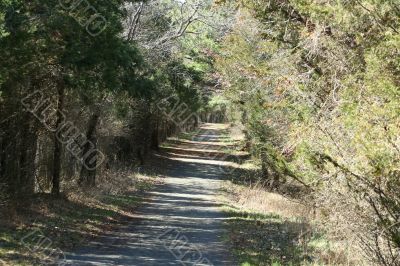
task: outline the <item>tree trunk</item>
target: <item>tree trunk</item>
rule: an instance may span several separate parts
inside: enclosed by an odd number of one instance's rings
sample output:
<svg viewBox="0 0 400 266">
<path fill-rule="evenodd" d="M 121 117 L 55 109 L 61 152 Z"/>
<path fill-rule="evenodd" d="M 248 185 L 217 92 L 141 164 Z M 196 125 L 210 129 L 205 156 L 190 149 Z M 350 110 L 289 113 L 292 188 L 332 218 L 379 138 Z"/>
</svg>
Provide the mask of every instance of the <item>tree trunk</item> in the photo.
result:
<svg viewBox="0 0 400 266">
<path fill-rule="evenodd" d="M 23 128 L 21 132 L 21 140 L 19 150 L 19 173 L 18 184 L 19 197 L 27 197 L 31 196 L 34 192 L 35 159 L 36 154 L 37 142 L 37 137 L 35 125 L 35 121 L 33 122 L 31 121 L 31 117 L 29 113 L 25 113 L 23 116 L 23 121 L 21 124 Z"/>
<path fill-rule="evenodd" d="M 96 129 L 100 116 L 98 112 L 99 111 L 96 111 L 89 120 L 88 127 L 86 135 L 86 139 L 87 141 L 84 146 L 82 155 L 83 154 L 84 155 L 89 153 L 91 149 L 97 149 L 97 142 Z M 78 182 L 81 185 L 92 187 L 96 186 L 95 185 L 96 173 L 96 169 L 88 169 L 86 162 L 83 162 L 83 165 L 81 169 L 80 178 Z M 95 157 L 94 160 L 90 163 L 92 164 L 96 164 L 97 162 Z M 91 160 L 91 157 L 87 158 Z"/>
<path fill-rule="evenodd" d="M 38 88 L 38 83 L 28 77 L 26 81 L 17 84 L 11 81 L 6 82 L 2 86 L 7 89 L 3 92 L 2 97 L 3 101 L 0 107 L 0 119 L 1 123 L 0 134 L 0 204 L 6 199 L 19 199 L 31 196 L 34 192 L 34 188 L 35 166 L 34 162 L 36 154 L 36 145 L 38 138 L 38 121 L 29 113 L 29 109 L 24 110 L 21 99 Z"/>
<path fill-rule="evenodd" d="M 163 119 L 161 127 L 161 141 L 163 142 L 167 139 L 166 124 L 166 123 Z"/>
<path fill-rule="evenodd" d="M 267 155 L 265 151 L 261 151 L 260 157 L 261 161 L 261 167 L 262 175 L 265 180 L 269 180 L 270 178 L 269 169 L 268 171 Z"/>
<path fill-rule="evenodd" d="M 145 163 L 143 152 L 144 154 L 144 152 L 142 147 L 139 147 L 136 152 L 137 154 L 137 158 L 138 156 L 140 166 L 143 166 Z"/>
<path fill-rule="evenodd" d="M 159 150 L 159 121 L 160 120 L 156 119 L 156 125 L 154 129 L 153 128 L 151 143 L 152 149 L 153 149 L 157 151 Z"/>
<path fill-rule="evenodd" d="M 53 165 L 52 189 L 51 193 L 55 196 L 59 196 L 60 192 L 60 184 L 61 166 L 61 162 L 62 144 L 57 138 L 55 132 L 54 137 L 54 142 Z M 60 80 L 57 90 L 58 90 L 58 94 L 57 115 L 57 119 L 55 127 L 57 129 L 59 128 L 63 120 L 63 112 L 65 92 L 65 85 L 64 80 Z"/>
</svg>

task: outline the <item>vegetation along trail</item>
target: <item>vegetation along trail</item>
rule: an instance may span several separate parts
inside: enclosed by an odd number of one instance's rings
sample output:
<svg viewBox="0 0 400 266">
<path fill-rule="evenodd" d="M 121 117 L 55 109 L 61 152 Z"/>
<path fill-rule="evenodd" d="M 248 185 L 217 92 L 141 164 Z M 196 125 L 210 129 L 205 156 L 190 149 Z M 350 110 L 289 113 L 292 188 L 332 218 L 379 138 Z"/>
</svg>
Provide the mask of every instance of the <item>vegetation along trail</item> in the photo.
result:
<svg viewBox="0 0 400 266">
<path fill-rule="evenodd" d="M 249 266 L 292 265 L 400 266 L 400 0 L 15 0 L 0 0 L 0 265 L 61 265 L 65 254 L 68 265 L 232 265 Z"/>
<path fill-rule="evenodd" d="M 226 217 L 216 200 L 223 174 L 222 168 L 224 156 L 220 151 L 224 144 L 221 133 L 227 126 L 222 124 L 206 124 L 189 140 L 181 140 L 168 144 L 158 155 L 161 163 L 165 168 L 165 182 L 152 191 L 150 199 L 141 206 L 137 212 L 137 220 L 114 232 L 109 233 L 85 247 L 67 255 L 67 265 L 181 265 L 182 261 L 186 265 L 235 265 L 223 238 L 226 233 L 223 224 Z"/>
</svg>

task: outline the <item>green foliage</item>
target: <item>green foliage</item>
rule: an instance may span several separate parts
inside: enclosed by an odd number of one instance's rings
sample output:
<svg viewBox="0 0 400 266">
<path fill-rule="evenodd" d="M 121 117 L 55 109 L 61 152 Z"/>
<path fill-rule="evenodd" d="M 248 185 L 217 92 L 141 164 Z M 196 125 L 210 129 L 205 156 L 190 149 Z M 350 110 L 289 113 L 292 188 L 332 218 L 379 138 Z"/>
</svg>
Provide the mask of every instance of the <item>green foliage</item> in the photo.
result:
<svg viewBox="0 0 400 266">
<path fill-rule="evenodd" d="M 325 193 L 329 195 L 321 204 L 326 204 L 329 209 L 333 195 L 346 200 L 340 193 L 347 193 L 355 199 L 348 205 L 354 207 L 353 215 L 361 222 L 354 222 L 352 230 L 356 232 L 368 224 L 370 230 L 384 230 L 388 226 L 394 226 L 400 222 L 398 215 L 391 215 L 397 211 L 398 196 L 388 193 L 390 182 L 400 166 L 400 145 L 398 137 L 400 130 L 399 47 L 400 29 L 399 8 L 395 1 L 323 1 L 308 0 L 296 1 L 292 0 L 254 1 L 242 1 L 233 31 L 224 40 L 220 55 L 217 60 L 217 68 L 223 77 L 226 88 L 226 96 L 241 115 L 241 121 L 247 130 L 246 134 L 254 155 L 261 159 L 267 180 L 277 174 L 283 183 L 288 175 L 308 184 L 317 192 L 316 198 Z M 388 250 L 398 253 L 399 247 L 394 239 L 388 246 L 381 243 L 375 245 L 369 238 L 365 242 L 378 263 L 391 263 L 395 259 Z M 363 212 L 367 212 L 376 219 L 385 221 L 384 225 L 364 216 Z M 384 237 L 395 239 L 398 234 L 398 229 Z"/>
</svg>

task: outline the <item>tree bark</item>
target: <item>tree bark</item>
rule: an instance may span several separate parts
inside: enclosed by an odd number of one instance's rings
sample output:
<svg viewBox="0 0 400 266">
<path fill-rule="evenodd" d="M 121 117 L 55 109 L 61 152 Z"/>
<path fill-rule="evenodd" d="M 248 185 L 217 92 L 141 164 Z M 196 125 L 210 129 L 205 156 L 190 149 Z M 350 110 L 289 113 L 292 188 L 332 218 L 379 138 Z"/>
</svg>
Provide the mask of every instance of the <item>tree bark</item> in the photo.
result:
<svg viewBox="0 0 400 266">
<path fill-rule="evenodd" d="M 53 165 L 52 189 L 51 193 L 55 196 L 59 196 L 60 192 L 60 184 L 61 166 L 61 162 L 62 144 L 57 138 L 55 132 L 54 137 L 54 142 Z M 58 92 L 57 116 L 55 128 L 58 129 L 63 121 L 63 112 L 65 92 L 65 85 L 64 80 L 60 80 L 57 88 Z"/>
<path fill-rule="evenodd" d="M 156 121 L 156 125 L 154 129 L 153 128 L 151 143 L 152 149 L 156 150 L 157 152 L 159 149 L 159 121 L 157 117 Z"/>
<path fill-rule="evenodd" d="M 21 141 L 19 149 L 19 170 L 18 187 L 16 188 L 19 192 L 19 197 L 27 197 L 31 196 L 34 192 L 34 183 L 35 167 L 34 163 L 36 154 L 37 142 L 37 136 L 36 132 L 35 123 L 31 121 L 30 113 L 25 113 L 27 114 L 23 114 L 23 121 L 21 124 L 23 128 L 21 134 Z"/>
<path fill-rule="evenodd" d="M 87 154 L 92 149 L 96 149 L 97 147 L 97 142 L 96 129 L 100 116 L 98 112 L 99 111 L 96 111 L 89 120 L 88 127 L 86 135 L 86 139 L 87 141 L 83 149 L 83 153 L 81 154 Z M 82 185 L 90 187 L 94 187 L 96 182 L 95 183 L 96 175 L 96 169 L 90 170 L 85 167 L 85 162 L 83 162 L 84 165 L 82 166 L 80 175 L 79 184 Z M 96 163 L 96 158 L 94 161 L 95 165 Z M 93 144 L 94 146 L 90 145 Z"/>
</svg>

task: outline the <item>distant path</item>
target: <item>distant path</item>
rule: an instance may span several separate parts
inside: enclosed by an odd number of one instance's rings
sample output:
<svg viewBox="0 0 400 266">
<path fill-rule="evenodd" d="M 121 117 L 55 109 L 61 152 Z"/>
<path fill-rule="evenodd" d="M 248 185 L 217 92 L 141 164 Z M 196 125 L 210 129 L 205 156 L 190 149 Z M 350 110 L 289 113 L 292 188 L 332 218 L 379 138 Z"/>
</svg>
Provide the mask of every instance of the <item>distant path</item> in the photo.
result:
<svg viewBox="0 0 400 266">
<path fill-rule="evenodd" d="M 226 217 L 221 211 L 215 197 L 219 192 L 220 180 L 223 175 L 220 166 L 220 162 L 214 158 L 224 146 L 222 132 L 227 126 L 219 124 L 204 124 L 199 133 L 191 140 L 176 141 L 162 151 L 158 156 L 160 160 L 159 164 L 165 169 L 165 183 L 151 192 L 151 199 L 143 204 L 137 211 L 137 220 L 115 232 L 109 233 L 98 240 L 72 254 L 67 255 L 67 265 L 227 265 L 231 266 L 235 265 L 229 253 L 229 249 L 224 243 L 223 237 L 225 233 L 222 223 Z"/>
</svg>

